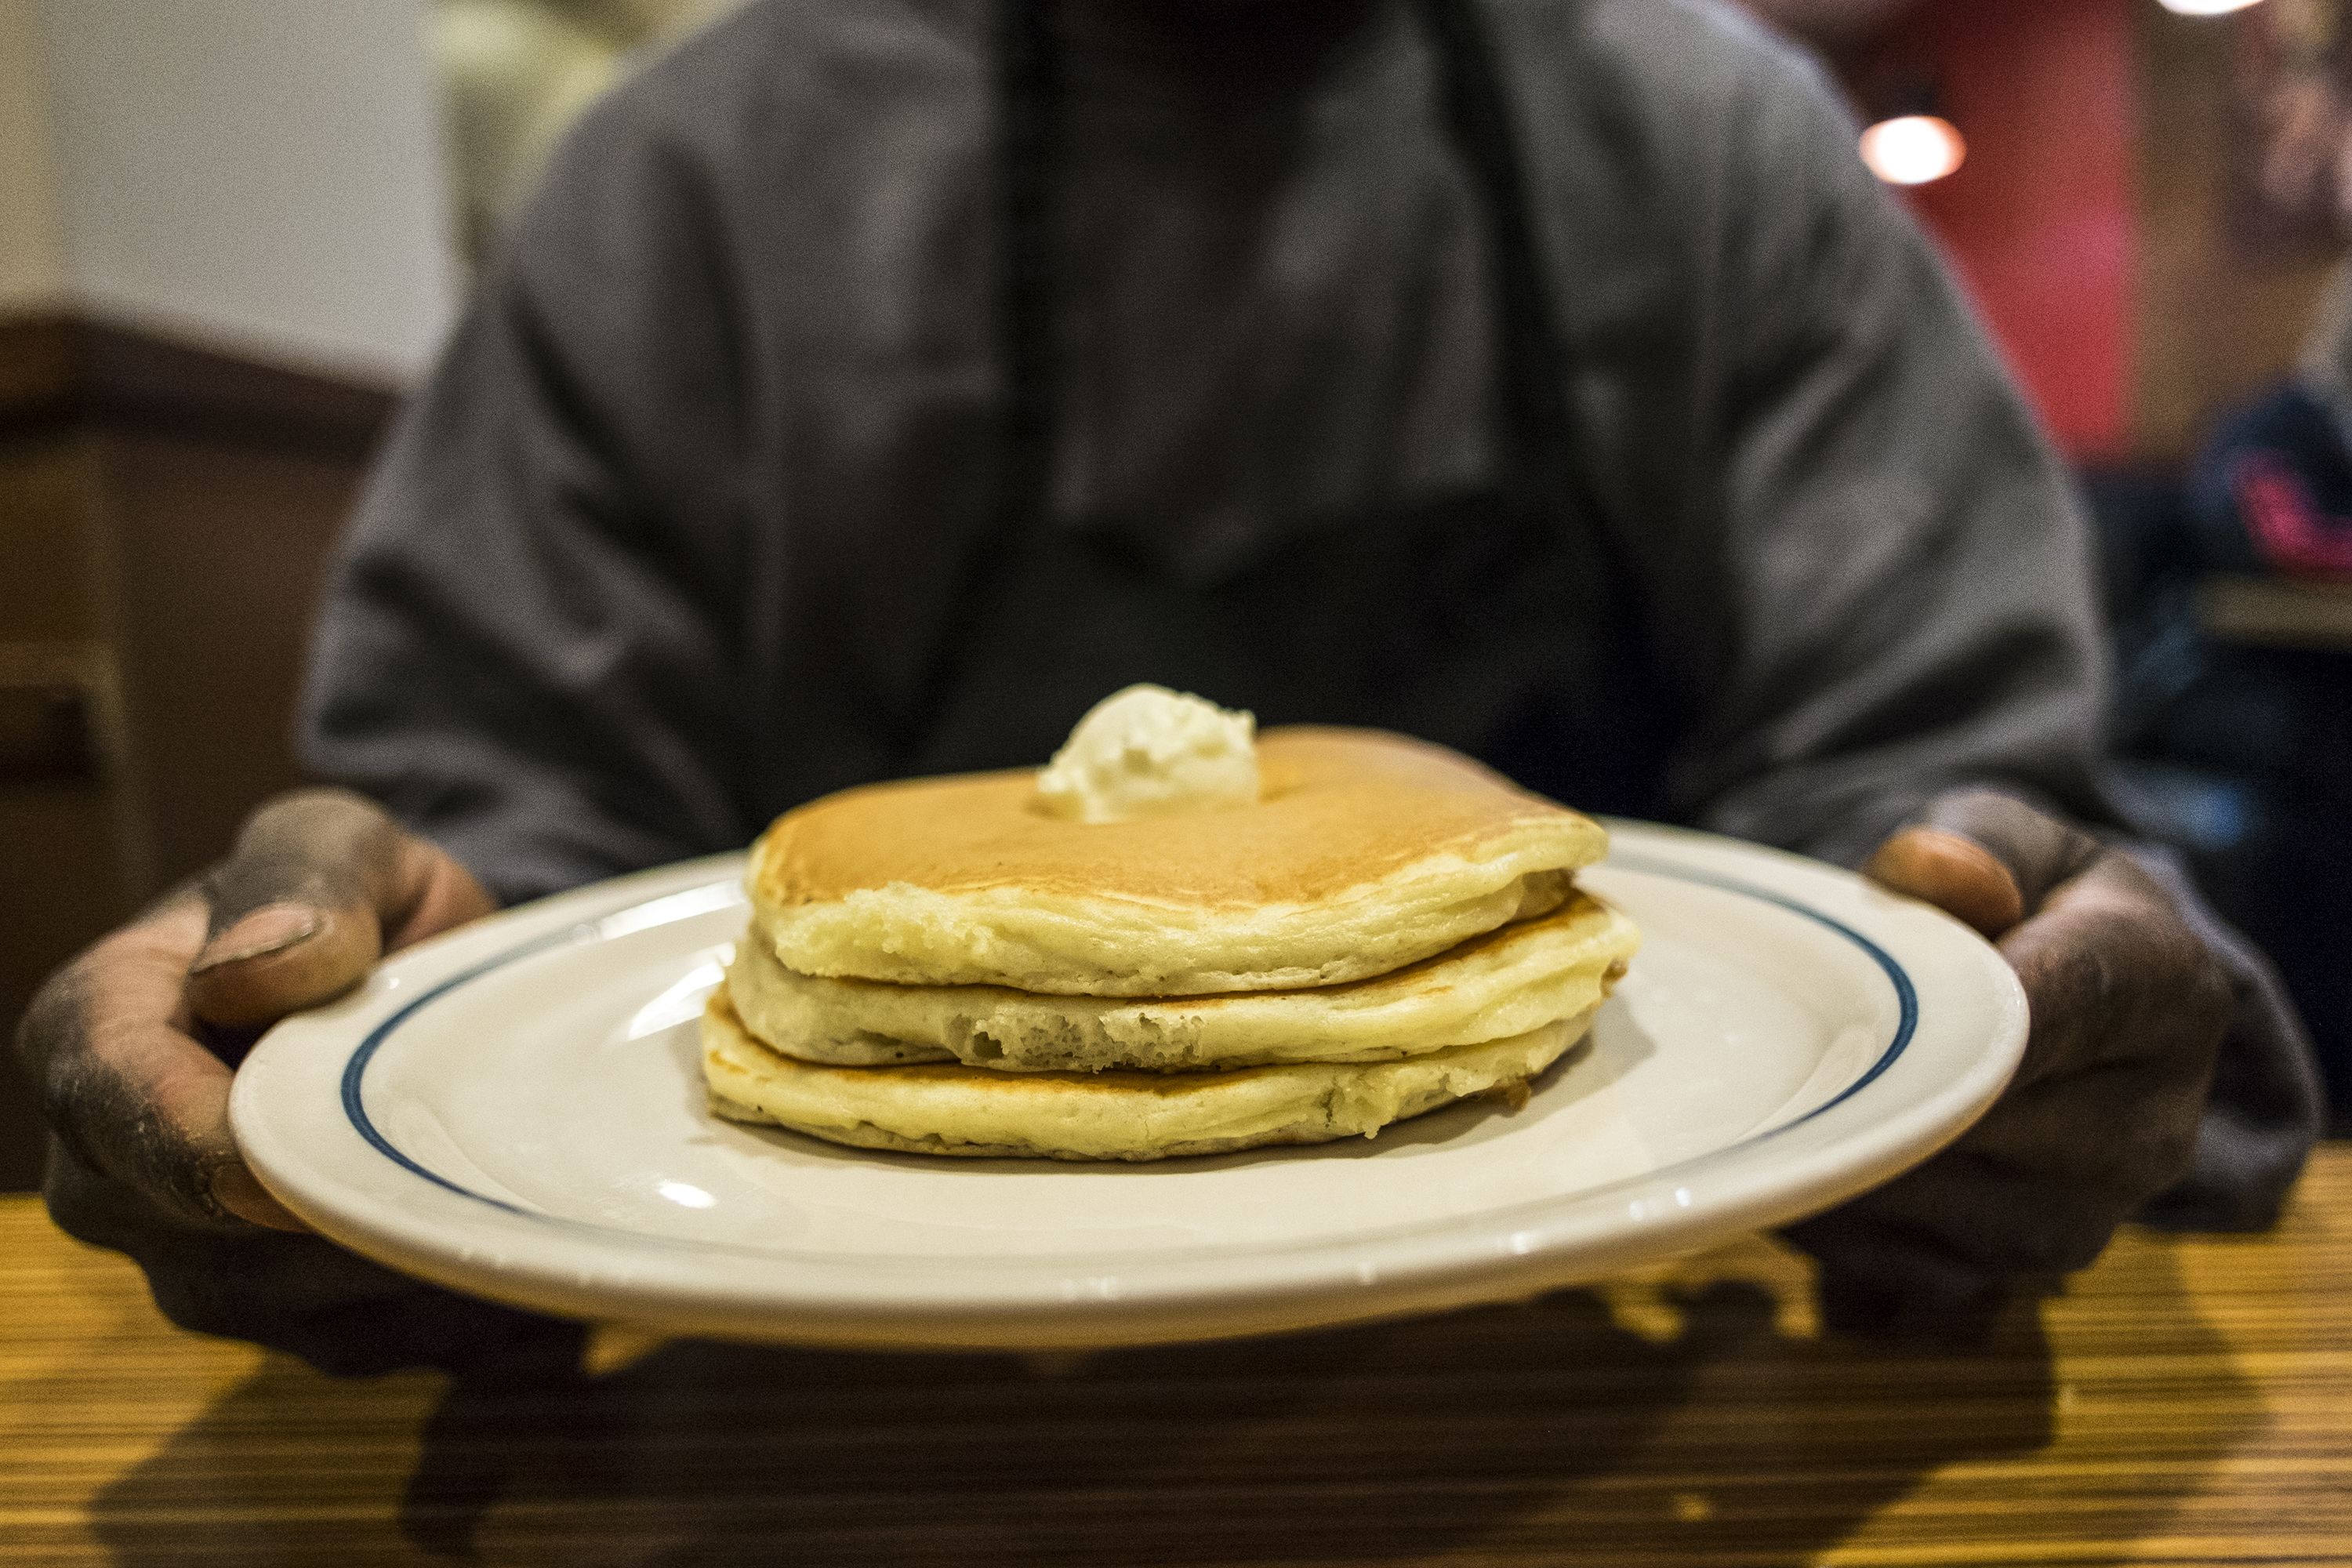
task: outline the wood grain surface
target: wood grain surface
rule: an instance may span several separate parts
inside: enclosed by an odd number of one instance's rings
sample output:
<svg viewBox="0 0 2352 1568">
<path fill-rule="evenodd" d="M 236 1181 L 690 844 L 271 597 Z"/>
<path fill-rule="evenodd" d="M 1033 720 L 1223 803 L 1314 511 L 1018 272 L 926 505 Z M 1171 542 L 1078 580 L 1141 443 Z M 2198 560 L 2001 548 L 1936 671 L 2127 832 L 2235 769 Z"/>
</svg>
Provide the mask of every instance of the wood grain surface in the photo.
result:
<svg viewBox="0 0 2352 1568">
<path fill-rule="evenodd" d="M 2126 1235 L 2063 1297 L 2015 1315 L 1990 1346 L 1969 1353 L 1853 1346 L 1817 1335 L 1799 1260 L 1762 1240 L 1536 1304 L 1293 1338 L 1045 1363 L 995 1356 L 894 1358 L 603 1339 L 578 1376 L 511 1387 L 455 1386 L 433 1374 L 338 1384 L 252 1348 L 181 1334 L 158 1318 L 130 1265 L 63 1238 L 29 1199 L 0 1199 L 0 1563 L 425 1563 L 1602 1564 L 2352 1563 L 2352 1146 L 2325 1148 L 2280 1230 L 2257 1239 Z"/>
</svg>

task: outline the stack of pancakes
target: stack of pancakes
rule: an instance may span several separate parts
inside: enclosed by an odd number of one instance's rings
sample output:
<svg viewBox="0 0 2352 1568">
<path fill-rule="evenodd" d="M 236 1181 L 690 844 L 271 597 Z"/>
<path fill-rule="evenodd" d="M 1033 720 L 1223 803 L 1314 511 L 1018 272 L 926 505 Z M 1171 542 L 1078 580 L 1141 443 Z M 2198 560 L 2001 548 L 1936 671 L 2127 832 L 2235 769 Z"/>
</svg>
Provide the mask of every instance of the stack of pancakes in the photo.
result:
<svg viewBox="0 0 2352 1568">
<path fill-rule="evenodd" d="M 1379 732 L 1297 728 L 1260 737 L 1258 799 L 1197 813 L 1082 824 L 1042 809 L 1028 771 L 919 780 L 845 791 L 786 814 L 755 845 L 749 871 L 752 924 L 704 1019 L 705 1073 L 715 1110 L 846 1144 L 930 1153 L 1137 1161 L 1360 1135 L 1471 1095 L 1515 1094 L 1579 1041 L 1638 941 L 1630 921 L 1575 888 L 1572 874 L 1606 850 L 1600 826 L 1444 749 Z"/>
</svg>

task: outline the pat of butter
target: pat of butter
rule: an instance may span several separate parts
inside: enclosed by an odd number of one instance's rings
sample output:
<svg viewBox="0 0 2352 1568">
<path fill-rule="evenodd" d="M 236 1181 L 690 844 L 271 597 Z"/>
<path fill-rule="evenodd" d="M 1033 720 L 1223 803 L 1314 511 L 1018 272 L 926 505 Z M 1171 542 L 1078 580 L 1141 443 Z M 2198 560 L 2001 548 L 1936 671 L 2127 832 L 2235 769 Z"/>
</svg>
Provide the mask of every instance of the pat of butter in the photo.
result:
<svg viewBox="0 0 2352 1568">
<path fill-rule="evenodd" d="M 1252 803 L 1260 793 L 1253 716 L 1154 685 L 1138 684 L 1108 696 L 1087 711 L 1037 780 L 1038 794 L 1049 812 L 1091 824 Z"/>
</svg>

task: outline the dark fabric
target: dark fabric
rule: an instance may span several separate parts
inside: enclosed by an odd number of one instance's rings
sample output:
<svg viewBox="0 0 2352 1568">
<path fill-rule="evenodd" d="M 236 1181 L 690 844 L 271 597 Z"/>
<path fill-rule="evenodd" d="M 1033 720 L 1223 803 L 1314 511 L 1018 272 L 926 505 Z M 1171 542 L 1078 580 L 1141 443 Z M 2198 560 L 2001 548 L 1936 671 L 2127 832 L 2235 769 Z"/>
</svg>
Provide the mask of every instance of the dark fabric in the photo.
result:
<svg viewBox="0 0 2352 1568">
<path fill-rule="evenodd" d="M 1577 507 L 1530 505 L 1496 388 L 1513 386 L 1489 171 L 1465 162 L 1460 88 L 1403 0 L 1301 0 L 1277 6 L 1065 0 L 1053 14 L 1052 118 L 1006 120 L 998 19 L 974 0 L 768 0 L 645 69 L 588 114 L 486 277 L 430 385 L 407 408 L 365 495 L 322 613 L 303 727 L 313 765 L 382 797 L 511 900 L 746 840 L 777 811 L 835 788 L 905 771 L 1036 763 L 1091 700 L 1136 677 L 1184 684 L 1262 717 L 1381 722 L 1454 742 L 1577 805 L 1688 822 L 1853 863 L 1940 791 L 1990 782 L 2089 817 L 2104 683 L 2084 536 L 2064 481 L 1936 257 L 1853 156 L 1853 127 L 1811 67 L 1726 10 L 1668 0 L 1475 0 L 1494 53 L 1538 291 L 1562 350 L 1549 395 L 1576 441 Z M 1007 195 L 1053 285 L 1027 378 L 1008 352 Z M 2302 1152 L 2286 1131 L 2269 1157 L 2222 1162 L 2258 1213 Z M 1028 197 L 1003 188 L 1005 139 L 1038 134 L 1054 158 Z M 1024 395 L 1038 399 L 1051 443 L 1009 441 Z M 1017 552 L 967 586 L 1010 521 Z M 2284 1036 L 2256 1028 L 2231 1048 L 2275 1054 Z M 2243 1080 L 2275 1087 L 2293 1076 L 2266 1055 Z"/>
<path fill-rule="evenodd" d="M 1430 0 L 1424 35 L 1436 42 L 1440 113 L 1470 173 L 1495 306 L 1490 484 L 1433 500 L 1364 506 L 1338 518 L 1260 515 L 1263 547 L 1187 563 L 1143 555 L 1135 539 L 1091 526 L 1051 527 L 1053 471 L 1063 432 L 1047 381 L 1059 361 L 1052 342 L 1062 278 L 1037 175 L 1060 173 L 1065 112 L 1058 55 L 1032 0 L 1015 6 L 1008 113 L 1036 146 L 1007 177 L 1012 195 L 1004 238 L 1007 466 L 992 530 L 966 554 L 909 732 L 904 771 L 932 773 L 989 750 L 1008 712 L 1077 713 L 1104 689 L 1147 679 L 1217 694 L 1273 723 L 1293 719 L 1391 724 L 1479 753 L 1531 783 L 1552 778 L 1560 734 L 1611 734 L 1618 744 L 1560 792 L 1585 802 L 1631 795 L 1655 774 L 1671 710 L 1640 654 L 1643 627 L 1627 613 L 1630 584 L 1571 458 L 1576 436 L 1561 400 L 1562 356 L 1526 218 L 1523 184 L 1486 41 L 1459 0 Z M 1585 629 L 1574 639 L 1556 635 L 1563 621 Z"/>
<path fill-rule="evenodd" d="M 1162 652 L 1154 616 L 1034 617 L 1028 631 L 1063 680 L 959 734 L 904 735 L 964 562 L 994 523 L 1006 407 L 990 16 L 961 2 L 760 5 L 632 79 L 574 133 L 375 475 L 324 614 L 306 722 L 316 765 L 384 795 L 511 898 L 745 839 L 778 809 L 899 767 L 1034 763 L 1093 698 Z M 1564 605 L 1527 656 L 1575 668 L 1506 730 L 1514 771 L 1580 804 L 1692 822 L 1853 861 L 1937 789 L 1992 778 L 2084 813 L 2103 688 L 2084 535 L 2058 472 L 1932 252 L 1851 155 L 1851 126 L 1810 67 L 1723 12 L 1680 4 L 1527 2 L 1483 8 L 1510 91 L 1543 279 L 1575 369 L 1566 388 L 1599 510 L 1578 550 L 1610 533 L 1670 700 L 1643 734 L 1573 724 L 1604 700 L 1605 625 Z M 1052 205 L 1057 436 L 1045 520 L 1129 563 L 1139 590 L 1176 607 L 1278 553 L 1418 557 L 1472 580 L 1507 578 L 1512 555 L 1431 537 L 1359 550 L 1358 519 L 1441 510 L 1496 484 L 1493 274 L 1475 184 L 1444 123 L 1443 74 L 1407 10 L 1292 7 L 1066 9 L 1067 105 Z M 1436 723 L 1461 700 L 1307 673 L 1263 715 Z M 1369 597 L 1362 610 L 1265 654 L 1297 666 L 1342 661 L 1410 610 Z M 1431 685 L 1475 691 L 1485 647 L 1442 625 L 1426 630 Z"/>
</svg>

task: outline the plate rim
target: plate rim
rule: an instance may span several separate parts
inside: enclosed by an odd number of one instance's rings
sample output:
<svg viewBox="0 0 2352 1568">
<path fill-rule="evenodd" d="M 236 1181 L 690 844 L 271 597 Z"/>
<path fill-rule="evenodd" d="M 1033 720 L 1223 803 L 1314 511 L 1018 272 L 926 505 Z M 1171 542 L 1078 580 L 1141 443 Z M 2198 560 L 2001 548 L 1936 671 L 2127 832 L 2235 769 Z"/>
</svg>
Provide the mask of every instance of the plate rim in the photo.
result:
<svg viewBox="0 0 2352 1568">
<path fill-rule="evenodd" d="M 957 1272 L 957 1290 L 903 1289 L 877 1299 L 885 1260 L 856 1254 L 767 1251 L 656 1236 L 521 1207 L 466 1187 L 405 1155 L 372 1124 L 362 1095 L 367 1066 L 395 1032 L 443 996 L 530 956 L 598 941 L 597 922 L 700 893 L 705 900 L 671 921 L 743 901 L 707 895 L 740 879 L 740 853 L 703 858 L 593 884 L 494 915 L 394 956 L 354 996 L 274 1028 L 249 1055 L 231 1090 L 231 1124 L 254 1172 L 288 1207 L 332 1240 L 438 1283 L 537 1310 L 734 1337 L 883 1347 L 1079 1347 L 1219 1337 L 1351 1321 L 1533 1294 L 1823 1208 L 1926 1158 L 1961 1131 L 2000 1093 L 2021 1058 L 2026 1033 L 2024 992 L 1995 949 L 1959 922 L 1821 861 L 1696 830 L 1612 819 L 1610 865 L 1760 900 L 1832 929 L 1873 959 L 1897 995 L 1896 1032 L 1863 1073 L 1822 1103 L 1763 1131 L 1620 1181 L 1383 1232 L 1139 1258 L 1024 1255 L 984 1269 L 962 1260 L 908 1258 L 896 1268 L 916 1280 Z M 1876 1122 L 1853 1110 L 1915 1062 L 1925 1006 L 1916 980 L 1894 951 L 1847 918 L 1795 896 L 1810 888 L 1816 895 L 1883 900 L 1864 916 L 1901 909 L 1918 930 L 1953 942 L 1991 987 L 1990 1030 L 1972 1058 L 1938 1041 L 1948 1081 L 1914 1086 Z M 415 1189 L 408 1203 L 333 1166 L 352 1151 L 321 1147 L 317 1118 L 288 1114 L 287 1095 L 310 1096 L 322 1075 L 318 1033 L 346 1039 L 331 1072 L 339 1132 Z M 759 1284 L 697 1277 L 694 1260 L 752 1260 Z M 1644 1191 L 1664 1205 L 1632 1196 L 1628 1222 L 1597 1226 L 1597 1205 Z M 1798 1152 L 1781 1168 L 1742 1171 L 1771 1142 Z M 467 1205 L 475 1225 L 442 1229 L 447 1204 Z M 1765 887 L 1733 873 L 1744 866 L 1768 878 Z"/>
</svg>

